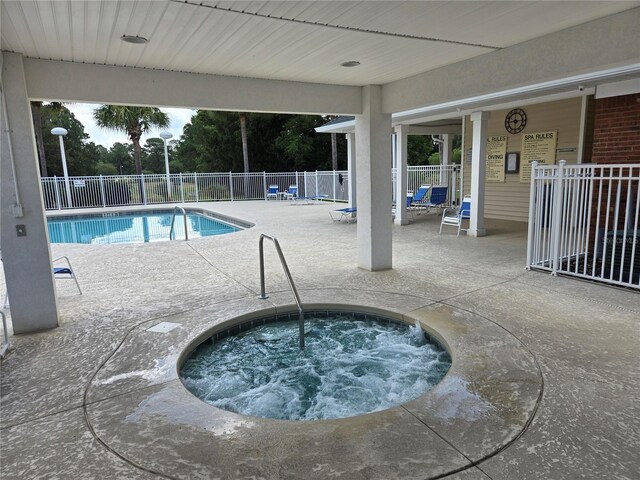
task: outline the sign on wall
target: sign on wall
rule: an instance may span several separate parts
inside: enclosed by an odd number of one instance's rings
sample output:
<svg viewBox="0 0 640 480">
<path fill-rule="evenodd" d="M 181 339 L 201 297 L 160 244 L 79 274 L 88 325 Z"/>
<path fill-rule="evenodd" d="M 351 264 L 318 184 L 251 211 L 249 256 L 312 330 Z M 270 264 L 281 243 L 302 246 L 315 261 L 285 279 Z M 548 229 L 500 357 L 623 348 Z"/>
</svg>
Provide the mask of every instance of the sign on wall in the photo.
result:
<svg viewBox="0 0 640 480">
<path fill-rule="evenodd" d="M 487 138 L 486 155 L 486 182 L 505 182 L 505 161 L 507 145 L 507 135 L 499 135 L 497 136 L 490 136 Z"/>
<path fill-rule="evenodd" d="M 549 131 L 545 132 L 541 132 L 525 134 L 522 137 L 522 145 L 520 161 L 520 183 L 530 183 L 531 177 L 532 162 L 536 161 L 540 164 L 555 164 L 556 159 L 557 131 Z"/>
</svg>

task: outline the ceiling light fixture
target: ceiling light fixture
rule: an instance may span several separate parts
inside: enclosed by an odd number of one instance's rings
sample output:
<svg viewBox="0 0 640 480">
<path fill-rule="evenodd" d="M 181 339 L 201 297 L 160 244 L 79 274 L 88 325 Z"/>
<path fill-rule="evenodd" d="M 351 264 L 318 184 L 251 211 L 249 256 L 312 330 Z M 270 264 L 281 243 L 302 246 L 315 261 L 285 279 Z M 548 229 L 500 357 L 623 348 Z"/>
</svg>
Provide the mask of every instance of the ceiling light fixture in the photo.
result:
<svg viewBox="0 0 640 480">
<path fill-rule="evenodd" d="M 346 61 L 341 63 L 340 65 L 343 67 L 355 67 L 360 65 L 360 62 L 358 61 L 353 60 L 351 61 Z"/>
<path fill-rule="evenodd" d="M 136 44 L 144 44 L 148 43 L 149 40 L 146 38 L 135 35 L 136 36 L 130 35 L 122 35 L 121 40 L 127 43 Z"/>
</svg>

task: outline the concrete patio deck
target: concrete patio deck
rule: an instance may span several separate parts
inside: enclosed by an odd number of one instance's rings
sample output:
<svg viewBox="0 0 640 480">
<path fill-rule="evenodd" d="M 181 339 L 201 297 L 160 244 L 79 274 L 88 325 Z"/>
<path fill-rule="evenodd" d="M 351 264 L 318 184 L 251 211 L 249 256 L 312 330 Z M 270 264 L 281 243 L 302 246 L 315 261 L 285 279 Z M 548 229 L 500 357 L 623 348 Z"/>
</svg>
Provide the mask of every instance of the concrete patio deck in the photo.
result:
<svg viewBox="0 0 640 480">
<path fill-rule="evenodd" d="M 58 282 L 61 325 L 52 331 L 12 337 L 13 349 L 1 365 L 1 478 L 306 478 L 385 479 L 391 478 L 512 479 L 636 479 L 640 470 L 640 419 L 637 400 L 640 396 L 640 296 L 635 292 L 524 270 L 526 225 L 489 220 L 487 238 L 455 237 L 452 229 L 438 236 L 439 217 L 421 214 L 412 225 L 393 228 L 393 270 L 373 273 L 357 269 L 356 224 L 333 224 L 327 212 L 341 205 L 293 205 L 286 201 L 201 204 L 208 209 L 255 223 L 253 228 L 220 237 L 139 245 L 52 245 L 54 256 L 69 255 L 85 293 L 78 295 L 72 282 Z M 448 418 L 438 414 L 435 394 L 380 413 L 335 421 L 287 423 L 226 414 L 190 397 L 176 378 L 175 364 L 184 346 L 214 323 L 258 311 L 276 312 L 289 309 L 294 302 L 272 246 L 265 244 L 268 300 L 259 300 L 258 239 L 262 232 L 278 237 L 304 304 L 350 304 L 394 312 L 398 317 L 423 319 L 449 342 L 455 362 L 474 370 L 487 383 L 470 385 L 471 401 L 448 405 Z M 163 320 L 182 324 L 172 336 L 150 336 L 145 330 Z M 450 372 L 441 385 L 450 385 L 460 372 Z M 468 354 L 483 351 L 484 358 Z"/>
</svg>

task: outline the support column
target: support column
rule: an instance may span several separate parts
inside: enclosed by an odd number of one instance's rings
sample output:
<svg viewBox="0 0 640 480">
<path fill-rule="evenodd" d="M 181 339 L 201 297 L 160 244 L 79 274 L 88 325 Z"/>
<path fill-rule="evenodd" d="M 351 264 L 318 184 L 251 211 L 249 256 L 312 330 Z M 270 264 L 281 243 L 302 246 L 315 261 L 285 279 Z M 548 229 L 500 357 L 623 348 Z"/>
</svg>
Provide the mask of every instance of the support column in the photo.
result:
<svg viewBox="0 0 640 480">
<path fill-rule="evenodd" d="M 442 141 L 441 148 L 442 155 L 440 169 L 440 184 L 449 186 L 448 194 L 450 203 L 455 205 L 457 204 L 455 188 L 455 185 L 451 184 L 448 166 L 452 161 L 452 143 L 453 135 L 449 134 L 442 134 L 441 137 Z"/>
<path fill-rule="evenodd" d="M 356 142 L 355 137 L 355 133 L 346 133 L 347 147 L 348 179 L 348 186 L 349 206 L 352 208 L 357 208 L 357 188 L 356 179 L 357 175 L 356 154 L 355 148 Z"/>
<path fill-rule="evenodd" d="M 372 271 L 384 270 L 392 268 L 392 251 L 391 192 L 391 115 L 382 112 L 382 87 L 369 85 L 362 88 L 363 100 L 363 113 L 356 116 L 356 159 L 358 166 L 357 191 L 358 212 L 357 217 L 358 267 Z"/>
<path fill-rule="evenodd" d="M 396 168 L 396 196 L 395 200 L 396 206 L 395 224 L 399 225 L 405 225 L 409 223 L 408 215 L 406 205 L 408 186 L 407 155 L 408 157 L 407 148 L 408 138 L 407 127 L 403 125 L 399 125 L 395 127 L 396 146 L 396 155 L 397 159 Z"/>
<path fill-rule="evenodd" d="M 452 144 L 453 146 L 452 140 L 453 135 L 449 134 L 443 134 L 442 137 L 443 142 L 442 145 L 442 152 L 443 154 L 441 164 L 445 166 L 452 163 Z"/>
<path fill-rule="evenodd" d="M 58 314 L 49 243 L 42 197 L 34 133 L 29 100 L 27 94 L 22 55 L 3 52 L 2 73 L 2 94 L 0 168 L 0 199 L 1 221 L 0 235 L 4 271 L 10 305 L 14 333 L 24 333 L 58 327 Z"/>
<path fill-rule="evenodd" d="M 472 112 L 471 119 L 473 126 L 472 150 L 471 187 L 471 199 L 472 203 L 470 223 L 469 229 L 466 235 L 477 237 L 486 235 L 484 223 L 485 172 L 486 168 L 485 162 L 486 154 L 487 124 L 490 117 L 490 112 Z"/>
</svg>

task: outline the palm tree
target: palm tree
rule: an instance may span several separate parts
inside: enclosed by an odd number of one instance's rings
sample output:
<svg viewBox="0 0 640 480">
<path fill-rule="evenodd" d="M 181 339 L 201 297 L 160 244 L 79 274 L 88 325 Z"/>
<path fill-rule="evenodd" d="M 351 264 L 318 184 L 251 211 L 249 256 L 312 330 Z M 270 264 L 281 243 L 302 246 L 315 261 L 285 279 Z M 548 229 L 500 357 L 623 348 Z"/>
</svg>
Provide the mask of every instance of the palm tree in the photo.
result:
<svg viewBox="0 0 640 480">
<path fill-rule="evenodd" d="M 241 137 L 243 153 L 244 179 L 244 185 L 245 189 L 244 191 L 245 197 L 249 195 L 249 180 L 248 176 L 249 170 L 249 157 L 248 152 L 247 129 L 246 130 L 247 122 L 247 115 L 243 112 L 239 112 L 241 132 Z"/>
<path fill-rule="evenodd" d="M 140 137 L 152 128 L 166 128 L 169 124 L 169 116 L 156 107 L 144 107 L 109 105 L 103 105 L 94 111 L 94 118 L 98 126 L 109 129 L 126 133 L 129 137 L 133 144 L 135 169 L 138 176 L 142 174 Z"/>
<path fill-rule="evenodd" d="M 331 133 L 331 140 L 332 162 L 332 168 L 335 172 L 338 168 L 337 145 L 337 134 L 335 133 Z"/>
</svg>

